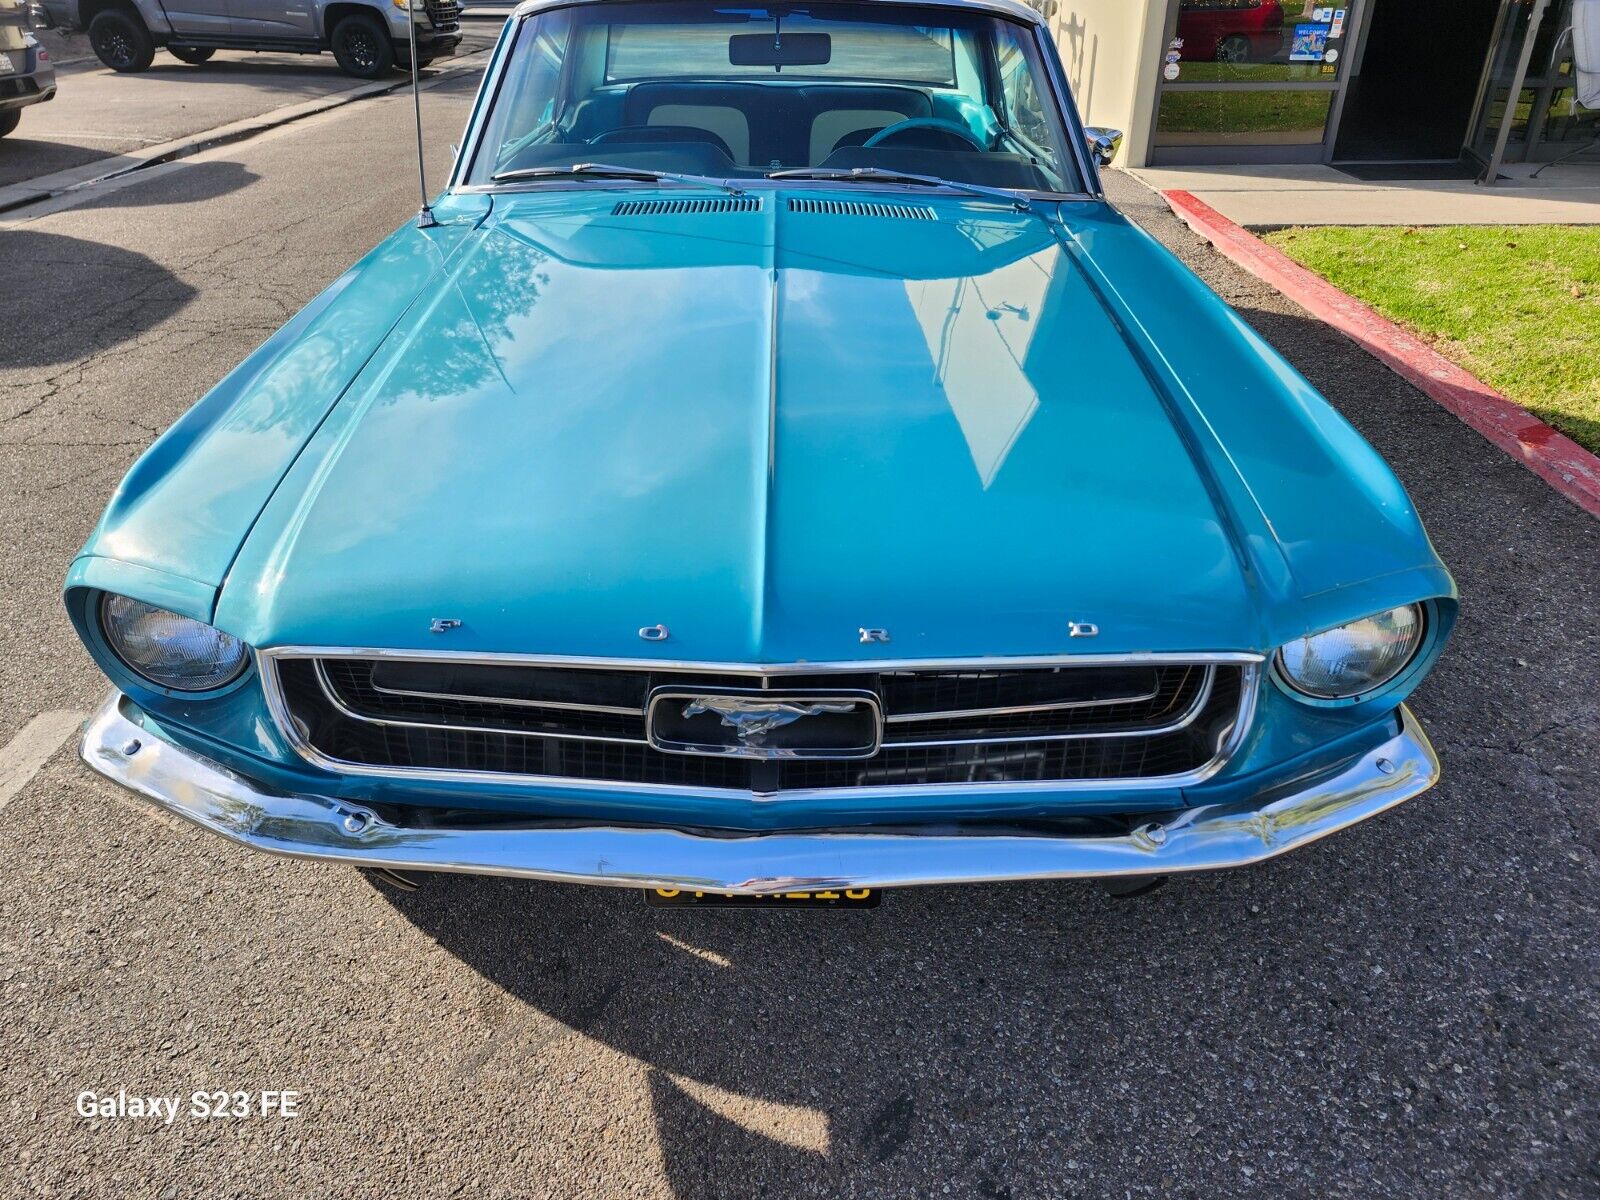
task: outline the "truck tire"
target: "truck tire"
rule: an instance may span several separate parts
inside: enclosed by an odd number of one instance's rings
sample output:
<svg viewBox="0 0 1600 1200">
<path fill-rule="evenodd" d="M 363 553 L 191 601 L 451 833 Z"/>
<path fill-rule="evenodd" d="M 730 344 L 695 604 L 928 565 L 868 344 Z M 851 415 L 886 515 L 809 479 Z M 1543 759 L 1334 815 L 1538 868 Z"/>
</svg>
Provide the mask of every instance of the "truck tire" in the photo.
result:
<svg viewBox="0 0 1600 1200">
<path fill-rule="evenodd" d="M 364 79 L 379 79 L 394 68 L 395 53 L 387 28 L 377 16 L 362 13 L 350 15 L 341 20 L 335 28 L 330 39 L 331 49 L 341 69 L 353 76 Z"/>
<path fill-rule="evenodd" d="M 182 62 L 192 65 L 200 65 L 208 61 L 215 53 L 215 48 L 172 45 L 168 45 L 167 49 L 171 54 Z"/>
<path fill-rule="evenodd" d="M 15 109 L 11 110 L 0 111 L 0 137 L 4 137 L 12 132 L 17 128 L 20 121 L 20 110 Z"/>
<path fill-rule="evenodd" d="M 153 61 L 155 50 L 154 42 L 142 21 L 134 13 L 119 9 L 111 9 L 98 13 L 90 23 L 88 32 L 91 48 L 105 66 L 122 73 L 136 73 L 147 69 Z"/>
</svg>

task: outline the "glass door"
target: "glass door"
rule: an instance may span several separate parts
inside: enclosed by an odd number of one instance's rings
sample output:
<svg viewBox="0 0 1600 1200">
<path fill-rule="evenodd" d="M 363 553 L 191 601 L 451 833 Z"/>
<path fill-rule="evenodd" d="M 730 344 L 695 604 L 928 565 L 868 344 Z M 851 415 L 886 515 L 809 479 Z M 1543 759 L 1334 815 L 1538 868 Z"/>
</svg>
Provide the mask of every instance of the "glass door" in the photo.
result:
<svg viewBox="0 0 1600 1200">
<path fill-rule="evenodd" d="M 1345 50 L 1352 40 L 1362 0 L 1342 0 L 1334 5 L 1312 0 L 1173 0 L 1169 8 L 1150 161 L 1322 161 L 1331 112 L 1348 59 Z"/>
<path fill-rule="evenodd" d="M 1483 168 L 1483 182 L 1494 183 L 1500 166 L 1510 154 L 1513 160 L 1522 160 L 1549 119 L 1558 84 L 1557 44 L 1568 41 L 1560 36 L 1570 21 L 1570 0 L 1503 0 L 1495 36 L 1480 85 L 1478 101 L 1467 149 Z M 1559 16 L 1564 10 L 1568 20 L 1546 19 Z"/>
</svg>

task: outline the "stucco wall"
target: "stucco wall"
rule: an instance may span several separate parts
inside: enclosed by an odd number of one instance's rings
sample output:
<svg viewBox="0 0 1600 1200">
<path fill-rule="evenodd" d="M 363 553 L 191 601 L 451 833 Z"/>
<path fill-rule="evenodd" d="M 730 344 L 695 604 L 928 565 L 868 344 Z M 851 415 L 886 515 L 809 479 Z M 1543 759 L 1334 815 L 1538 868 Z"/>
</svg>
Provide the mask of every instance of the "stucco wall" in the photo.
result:
<svg viewBox="0 0 1600 1200">
<path fill-rule="evenodd" d="M 1162 60 L 1162 44 L 1167 6 L 1166 0 L 1061 0 L 1050 21 L 1081 113 L 1087 124 L 1122 129 L 1126 135 L 1116 164 L 1120 166 L 1143 166 L 1152 121 L 1155 89 Z"/>
</svg>

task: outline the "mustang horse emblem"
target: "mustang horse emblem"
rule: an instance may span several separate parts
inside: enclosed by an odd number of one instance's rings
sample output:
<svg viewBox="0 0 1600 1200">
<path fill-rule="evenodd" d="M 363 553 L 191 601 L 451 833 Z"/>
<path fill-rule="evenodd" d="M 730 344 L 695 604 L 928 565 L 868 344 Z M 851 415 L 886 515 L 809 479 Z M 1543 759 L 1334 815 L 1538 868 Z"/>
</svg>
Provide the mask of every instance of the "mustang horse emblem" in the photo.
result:
<svg viewBox="0 0 1600 1200">
<path fill-rule="evenodd" d="M 832 713 L 849 713 L 855 708 L 854 702 L 814 703 L 763 700 L 756 698 L 716 697 L 696 699 L 684 707 L 683 716 L 689 718 L 708 712 L 716 712 L 721 718 L 721 724 L 734 730 L 741 745 L 763 746 L 767 734 L 803 718 Z"/>
</svg>

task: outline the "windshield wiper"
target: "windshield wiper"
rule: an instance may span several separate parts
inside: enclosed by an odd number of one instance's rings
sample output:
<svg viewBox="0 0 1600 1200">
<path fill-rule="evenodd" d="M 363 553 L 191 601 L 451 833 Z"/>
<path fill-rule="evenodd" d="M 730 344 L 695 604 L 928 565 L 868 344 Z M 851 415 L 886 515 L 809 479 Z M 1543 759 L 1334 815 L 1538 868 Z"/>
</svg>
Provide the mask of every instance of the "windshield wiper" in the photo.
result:
<svg viewBox="0 0 1600 1200">
<path fill-rule="evenodd" d="M 650 169 L 595 162 L 584 162 L 565 166 L 545 166 L 518 168 L 497 172 L 491 176 L 491 181 L 496 183 L 529 180 L 566 178 L 589 178 L 646 181 L 666 181 L 721 188 L 734 195 L 745 195 L 745 190 L 728 181 L 705 176 L 659 171 Z"/>
<path fill-rule="evenodd" d="M 902 183 L 947 188 L 986 198 L 1001 200 L 1020 211 L 1031 211 L 1032 199 L 1024 193 L 1015 190 L 951 180 L 940 177 L 908 173 L 873 167 L 852 168 L 795 168 L 766 173 L 768 179 L 808 179 L 850 182 Z"/>
</svg>

